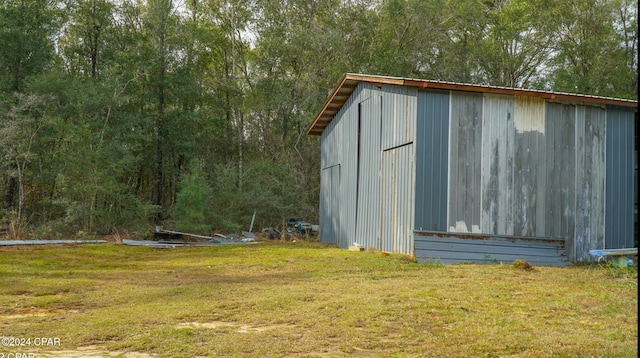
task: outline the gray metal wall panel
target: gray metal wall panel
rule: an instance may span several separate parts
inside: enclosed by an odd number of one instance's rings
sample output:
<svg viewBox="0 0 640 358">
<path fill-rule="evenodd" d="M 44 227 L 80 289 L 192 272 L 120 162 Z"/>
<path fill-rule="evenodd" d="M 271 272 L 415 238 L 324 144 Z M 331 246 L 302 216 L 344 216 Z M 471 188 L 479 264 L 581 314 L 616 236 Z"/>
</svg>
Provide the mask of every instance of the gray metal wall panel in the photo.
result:
<svg viewBox="0 0 640 358">
<path fill-rule="evenodd" d="M 418 97 L 416 147 L 416 174 L 415 228 L 421 230 L 447 231 L 447 204 L 449 116 L 449 92 L 434 92 L 420 91 Z"/>
<path fill-rule="evenodd" d="M 448 230 L 454 232 L 480 232 L 481 218 L 481 172 L 482 122 L 483 98 L 482 94 L 459 92 L 452 92 L 450 101 L 449 152 L 449 175 L 448 196 L 449 200 L 448 217 Z"/>
<path fill-rule="evenodd" d="M 604 249 L 604 205 L 605 189 L 604 185 L 605 171 L 605 110 L 598 107 L 579 105 L 576 109 L 576 208 L 574 249 L 573 256 L 575 260 L 582 261 L 591 260 L 589 249 Z"/>
<path fill-rule="evenodd" d="M 485 233 L 510 235 L 514 234 L 514 155 L 515 151 L 514 96 L 505 96 L 484 94 L 482 130 L 482 165 L 481 169 L 482 203 L 481 231 Z"/>
<path fill-rule="evenodd" d="M 515 96 L 514 122 L 516 131 L 515 140 L 514 171 L 514 235 L 545 237 L 544 227 L 545 201 L 538 198 L 545 198 L 546 178 L 545 170 L 546 166 L 545 107 L 545 102 L 542 98 L 519 96 Z"/>
<path fill-rule="evenodd" d="M 573 105 L 553 103 L 547 103 L 545 127 L 546 139 L 546 163 L 547 189 L 546 194 L 545 237 L 566 238 L 567 250 L 568 254 L 574 252 L 572 247 L 575 234 L 575 125 L 576 107 Z"/>
<path fill-rule="evenodd" d="M 378 248 L 380 235 L 380 189 L 381 134 L 381 94 L 376 90 L 370 90 L 371 95 L 360 102 L 361 117 L 360 152 L 360 168 L 358 193 L 357 219 L 355 242 L 367 248 Z"/>
<path fill-rule="evenodd" d="M 633 246 L 634 165 L 633 150 L 634 112 L 623 108 L 609 107 L 605 122 L 602 108 L 556 103 L 545 103 L 539 99 L 455 92 L 449 94 L 412 90 L 396 86 L 377 87 L 361 83 L 322 134 L 321 159 L 321 221 L 331 219 L 330 224 L 322 225 L 321 239 L 345 247 L 356 241 L 365 246 L 412 254 L 414 245 L 411 230 L 416 228 L 558 238 L 566 239 L 566 250 L 571 259 L 588 259 L 586 252 L 592 248 L 617 248 Z M 359 114 L 361 119 L 359 142 L 357 138 Z M 603 210 L 606 236 L 602 236 Z"/>
<path fill-rule="evenodd" d="M 355 242 L 363 246 L 410 254 L 413 252 L 413 222 L 414 154 L 413 149 L 398 150 L 391 166 L 397 169 L 393 176 L 394 186 L 393 191 L 386 191 L 394 199 L 390 217 L 382 212 L 381 184 L 382 140 L 388 137 L 388 143 L 412 143 L 415 133 L 417 90 L 396 86 L 385 86 L 381 89 L 366 83 L 360 83 L 342 108 L 323 132 L 321 150 L 321 164 L 323 169 L 339 165 L 339 184 L 328 183 L 329 178 L 336 178 L 334 173 L 321 175 L 321 210 L 320 221 L 329 223 L 321 226 L 327 233 L 319 235 L 322 242 L 337 242 L 340 247 L 347 247 Z M 383 222 L 391 234 L 383 240 L 381 234 Z M 358 121 L 360 115 L 360 136 L 358 141 Z M 329 228 L 340 231 L 334 235 Z M 338 189 L 338 196 L 330 195 Z M 333 213 L 330 208 L 338 208 Z"/>
<path fill-rule="evenodd" d="M 337 125 L 342 114 L 338 113 L 335 118 L 334 121 L 330 122 L 323 132 L 321 138 L 321 168 L 326 168 L 339 163 L 339 147 L 342 137 L 339 132 L 339 128 Z"/>
<path fill-rule="evenodd" d="M 335 165 L 321 170 L 321 191 L 322 195 L 320 201 L 320 237 L 322 242 L 331 243 L 338 243 L 341 230 L 340 225 L 340 165 Z"/>
<path fill-rule="evenodd" d="M 414 189 L 415 155 L 412 143 L 402 146 L 382 151 L 382 179 L 381 214 L 380 221 L 381 225 L 380 250 L 413 255 L 413 236 L 414 204 L 415 200 Z"/>
<path fill-rule="evenodd" d="M 343 181 L 348 181 L 343 190 L 342 219 L 346 226 L 339 247 L 346 247 L 356 242 L 366 247 L 381 248 L 381 224 L 376 227 L 375 223 L 383 223 L 386 219 L 380 209 L 381 201 L 379 196 L 381 176 L 380 170 L 381 160 L 381 142 L 386 138 L 397 141 L 407 140 L 414 135 L 415 121 L 415 111 L 411 114 L 412 103 L 415 103 L 416 91 L 398 86 L 385 86 L 381 89 L 370 84 L 360 84 L 350 99 L 350 132 L 355 134 L 351 137 L 345 138 L 347 148 L 345 162 L 350 169 L 344 170 Z M 408 185 L 412 185 L 407 179 L 410 173 L 413 178 L 413 169 L 409 169 L 397 179 L 398 193 L 402 194 Z M 357 139 L 359 102 L 362 118 L 360 144 Z M 402 204 L 398 208 L 404 210 L 408 201 L 401 195 L 397 197 Z M 388 238 L 396 243 L 407 235 Z M 356 224 L 356 215 L 361 216 L 361 225 Z M 361 186 L 362 190 L 356 202 L 356 194 Z M 359 145 L 362 145 L 359 160 L 357 153 Z M 408 248 L 401 248 L 394 252 L 404 252 Z M 359 176 L 356 169 L 360 166 L 361 170 Z M 394 226 L 394 230 L 401 230 L 398 226 Z M 412 230 L 413 226 L 408 226 L 407 230 Z M 378 117 L 379 123 L 373 123 Z M 402 243 L 402 247 L 409 246 Z M 369 189 L 379 192 L 367 191 Z M 388 251 L 394 251 L 393 247 Z"/>
<path fill-rule="evenodd" d="M 605 221 L 605 248 L 609 249 L 634 247 L 634 198 L 637 198 L 637 194 L 634 190 L 634 167 L 634 110 L 620 107 L 611 106 L 607 107 L 606 120 L 606 176 Z"/>
<path fill-rule="evenodd" d="M 399 146 L 411 142 L 415 141 L 416 125 L 417 101 L 417 89 L 412 87 L 384 85 L 382 89 L 383 98 L 382 115 L 383 120 L 382 124 L 383 128 L 382 147 L 383 150 Z"/>
<path fill-rule="evenodd" d="M 415 173 L 415 152 L 413 146 L 416 133 L 417 103 L 417 89 L 406 87 L 385 85 L 380 89 L 381 99 L 381 152 L 380 162 L 381 170 L 380 175 L 381 195 L 379 205 L 379 240 L 377 249 L 408 254 L 413 254 L 413 237 Z"/>
<path fill-rule="evenodd" d="M 419 262 L 461 263 L 465 262 L 485 264 L 502 262 L 510 263 L 517 259 L 525 260 L 531 264 L 543 266 L 564 266 L 570 263 L 565 254 L 564 245 L 564 240 L 549 240 L 509 236 L 509 237 L 496 236 L 468 235 L 464 237 L 460 237 L 455 234 L 448 235 L 424 233 L 416 233 L 414 239 L 415 243 L 416 257 Z"/>
<path fill-rule="evenodd" d="M 345 248 L 353 244 L 355 236 L 356 192 L 357 185 L 356 181 L 357 177 L 357 151 L 358 147 L 357 138 L 358 114 L 358 103 L 371 95 L 362 83 L 354 91 L 345 106 L 347 108 L 346 117 L 342 119 L 343 129 L 341 180 L 340 209 L 340 214 L 341 232 L 339 242 L 339 247 Z"/>
<path fill-rule="evenodd" d="M 333 228 L 338 232 L 320 233 L 320 240 L 324 242 L 337 242 L 340 247 L 347 247 L 353 240 L 355 221 L 355 202 L 356 186 L 355 179 L 356 175 L 357 147 L 354 139 L 357 135 L 357 104 L 362 95 L 363 86 L 359 85 L 322 134 L 321 155 L 321 170 L 334 166 L 340 165 L 340 180 L 339 185 L 326 183 L 329 177 L 334 179 L 334 175 L 324 175 L 325 183 L 321 183 L 321 210 L 320 217 L 321 227 L 328 228 L 322 222 L 332 221 Z M 339 190 L 337 197 L 323 191 L 330 190 Z M 339 208 L 338 212 L 332 212 L 327 208 Z M 323 176 L 321 172 L 321 181 Z"/>
<path fill-rule="evenodd" d="M 330 243 L 338 243 L 340 234 L 340 215 L 338 210 L 339 206 L 340 185 L 339 180 L 339 168 L 341 159 L 342 137 L 342 131 L 341 118 L 345 116 L 346 107 L 337 114 L 332 122 L 327 126 L 323 132 L 321 140 L 320 207 L 319 223 L 320 225 L 320 241 Z M 337 180 L 335 173 L 329 168 L 334 168 L 338 171 Z M 334 194 L 338 190 L 338 198 Z"/>
</svg>

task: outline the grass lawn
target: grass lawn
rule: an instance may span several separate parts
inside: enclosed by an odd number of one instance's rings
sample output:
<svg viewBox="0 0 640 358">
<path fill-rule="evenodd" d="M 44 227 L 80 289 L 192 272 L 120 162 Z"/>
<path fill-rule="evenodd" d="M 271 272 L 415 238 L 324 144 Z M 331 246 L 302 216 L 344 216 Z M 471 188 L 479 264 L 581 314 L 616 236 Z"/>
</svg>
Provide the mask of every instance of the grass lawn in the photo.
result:
<svg viewBox="0 0 640 358">
<path fill-rule="evenodd" d="M 0 347 L 0 358 L 11 353 L 32 353 L 32 357 L 60 357 L 107 356 L 117 354 L 126 357 L 346 357 L 638 357 L 638 318 L 637 268 L 617 269 L 600 266 L 520 269 L 511 265 L 455 265 L 419 264 L 402 255 L 384 255 L 374 252 L 353 252 L 317 243 L 270 243 L 160 249 L 109 244 L 70 246 L 0 247 L 0 337 L 31 338 L 31 346 Z M 59 338 L 59 344 L 51 346 L 34 345 L 36 337 Z"/>
</svg>

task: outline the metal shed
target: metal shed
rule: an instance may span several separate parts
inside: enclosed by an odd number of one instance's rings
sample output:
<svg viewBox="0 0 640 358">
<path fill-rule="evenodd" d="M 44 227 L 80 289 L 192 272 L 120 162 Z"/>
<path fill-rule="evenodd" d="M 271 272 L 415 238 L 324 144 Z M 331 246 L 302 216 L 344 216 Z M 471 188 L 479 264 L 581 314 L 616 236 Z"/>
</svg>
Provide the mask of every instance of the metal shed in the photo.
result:
<svg viewBox="0 0 640 358">
<path fill-rule="evenodd" d="M 461 262 L 482 263 L 526 259 L 533 264 L 560 265 L 592 259 L 588 250 L 634 247 L 634 225 L 637 209 L 637 101 L 584 95 L 372 75 L 346 74 L 335 89 L 308 129 L 307 134 L 321 136 L 320 236 L 322 241 L 346 248 L 356 242 L 363 247 L 417 256 L 419 261 L 434 260 L 446 263 Z"/>
</svg>

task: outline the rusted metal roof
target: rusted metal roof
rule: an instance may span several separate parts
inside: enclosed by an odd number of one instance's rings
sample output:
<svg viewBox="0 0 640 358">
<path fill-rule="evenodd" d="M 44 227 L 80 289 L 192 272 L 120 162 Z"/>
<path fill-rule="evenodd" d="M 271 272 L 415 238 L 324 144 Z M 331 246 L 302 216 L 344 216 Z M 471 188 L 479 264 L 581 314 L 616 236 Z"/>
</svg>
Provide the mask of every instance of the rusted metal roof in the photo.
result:
<svg viewBox="0 0 640 358">
<path fill-rule="evenodd" d="M 395 85 L 416 87 L 422 89 L 448 90 L 511 95 L 530 96 L 543 98 L 548 101 L 554 101 L 587 104 L 612 105 L 635 108 L 637 110 L 638 102 L 631 100 L 588 95 L 536 90 L 473 84 L 417 79 L 394 77 L 347 73 L 343 77 L 309 127 L 307 131 L 307 135 L 321 135 L 324 129 L 346 102 L 359 83 L 365 82 L 380 86 L 385 85 Z"/>
</svg>

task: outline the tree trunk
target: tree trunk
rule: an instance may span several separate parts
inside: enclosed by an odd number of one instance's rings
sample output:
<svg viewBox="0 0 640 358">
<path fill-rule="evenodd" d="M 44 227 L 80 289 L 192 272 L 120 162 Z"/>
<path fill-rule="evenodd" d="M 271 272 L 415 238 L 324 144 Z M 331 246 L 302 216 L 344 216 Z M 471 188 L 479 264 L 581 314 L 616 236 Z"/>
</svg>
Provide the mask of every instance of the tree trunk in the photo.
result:
<svg viewBox="0 0 640 358">
<path fill-rule="evenodd" d="M 161 225 L 163 220 L 163 173 L 163 164 L 164 160 L 163 155 L 163 122 L 165 101 L 164 92 L 164 86 L 163 82 L 164 76 L 164 65 L 162 65 L 160 72 L 160 83 L 158 101 L 158 111 L 156 123 L 156 160 L 155 185 L 156 192 L 155 205 L 157 205 L 156 220 L 155 219 L 156 225 Z"/>
<path fill-rule="evenodd" d="M 17 185 L 18 184 L 15 177 L 11 176 L 8 179 L 8 181 L 7 188 L 5 196 L 5 208 L 9 211 L 13 210 L 14 208 Z"/>
<path fill-rule="evenodd" d="M 154 202 L 157 207 L 157 209 L 155 221 L 156 225 L 161 225 L 163 220 L 163 208 L 162 210 L 163 202 L 163 159 L 162 140 L 162 136 L 161 132 L 163 131 L 162 125 L 162 121 L 159 114 L 156 126 L 157 124 L 156 145 L 156 161 L 155 184 L 156 194 Z"/>
<path fill-rule="evenodd" d="M 100 25 L 96 23 L 95 17 L 96 15 L 96 4 L 94 0 L 92 2 L 92 16 L 94 19 L 94 23 L 92 26 L 92 31 L 90 40 L 90 48 L 91 70 L 91 77 L 95 79 L 97 74 L 97 68 L 98 46 L 98 42 L 100 31 Z"/>
<path fill-rule="evenodd" d="M 156 193 L 155 202 L 157 209 L 155 221 L 156 225 L 161 226 L 164 218 L 163 211 L 163 200 L 164 202 L 163 191 L 164 180 L 163 165 L 164 161 L 163 154 L 163 146 L 165 106 L 166 102 L 165 93 L 166 60 L 165 51 L 165 43 L 166 29 L 163 28 L 160 35 L 160 64 L 158 78 L 158 109 L 156 123 L 156 161 L 155 184 Z"/>
</svg>

